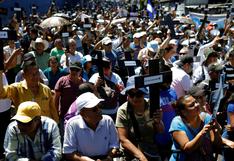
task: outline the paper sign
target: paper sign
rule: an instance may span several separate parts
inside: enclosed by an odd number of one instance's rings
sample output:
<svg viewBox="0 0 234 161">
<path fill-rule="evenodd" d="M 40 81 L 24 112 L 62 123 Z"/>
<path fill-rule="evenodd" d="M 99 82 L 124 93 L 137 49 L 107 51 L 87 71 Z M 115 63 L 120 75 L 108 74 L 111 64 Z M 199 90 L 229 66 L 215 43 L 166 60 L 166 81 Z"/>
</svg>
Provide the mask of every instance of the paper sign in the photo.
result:
<svg viewBox="0 0 234 161">
<path fill-rule="evenodd" d="M 136 61 L 124 61 L 125 66 L 127 67 L 134 66 L 135 68 L 136 64 Z"/>
<path fill-rule="evenodd" d="M 7 39 L 8 37 L 8 33 L 5 31 L 0 31 L 0 39 Z"/>
<path fill-rule="evenodd" d="M 144 84 L 145 86 L 154 84 L 163 82 L 163 76 L 161 75 L 157 75 L 155 76 L 145 77 L 144 80 Z"/>
</svg>

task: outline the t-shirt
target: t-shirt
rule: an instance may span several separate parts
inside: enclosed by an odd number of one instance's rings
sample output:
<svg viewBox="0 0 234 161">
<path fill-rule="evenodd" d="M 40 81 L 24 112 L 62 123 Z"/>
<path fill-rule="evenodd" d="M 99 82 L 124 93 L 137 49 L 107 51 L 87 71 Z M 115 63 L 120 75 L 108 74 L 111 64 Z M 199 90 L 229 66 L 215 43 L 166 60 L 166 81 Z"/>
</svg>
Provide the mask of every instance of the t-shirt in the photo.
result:
<svg viewBox="0 0 234 161">
<path fill-rule="evenodd" d="M 169 131 L 171 134 L 175 131 L 184 131 L 186 134 L 189 140 L 191 140 L 195 137 L 194 136 L 190 131 L 183 121 L 182 120 L 180 116 L 177 116 L 172 120 L 171 125 Z M 185 156 L 182 152 L 180 153 L 173 153 L 171 156 L 169 161 L 183 161 L 185 160 Z M 211 115 L 210 115 L 207 113 L 202 112 L 200 115 L 200 116 L 204 117 L 204 125 L 208 124 L 211 120 Z M 173 140 L 172 151 L 180 150 L 180 149 L 179 145 Z M 198 133 L 200 130 L 200 128 L 190 128 L 196 133 Z M 176 160 L 178 154 L 179 156 L 178 160 L 177 158 Z M 208 135 L 205 137 L 209 137 Z"/>
<path fill-rule="evenodd" d="M 54 56 L 57 57 L 59 62 L 60 62 L 61 57 L 64 53 L 64 50 L 58 50 L 56 47 L 52 49 L 50 53 L 50 56 Z"/>
<path fill-rule="evenodd" d="M 78 95 L 78 91 L 79 85 L 83 83 L 84 81 L 80 76 L 79 81 L 77 84 L 73 83 L 70 79 L 70 75 L 66 75 L 68 76 L 64 76 L 59 79 L 55 86 L 55 90 L 56 92 L 60 92 L 60 104 L 59 106 L 60 116 L 62 119 L 67 112 L 70 106 L 77 97 Z"/>
<path fill-rule="evenodd" d="M 141 116 L 139 116 L 135 114 L 136 119 L 138 123 L 139 128 L 142 140 L 141 141 L 147 144 L 153 144 L 154 141 L 153 140 L 154 133 L 153 124 L 152 126 L 153 121 L 150 121 L 149 109 L 147 106 L 149 105 L 146 105 L 147 109 L 146 107 L 144 114 Z M 136 139 L 135 133 L 134 131 L 132 122 L 128 111 L 127 110 L 127 106 L 128 102 L 126 102 L 120 106 L 117 113 L 116 124 L 116 128 L 121 127 L 126 128 L 126 129 L 128 132 L 129 140 L 135 144 L 135 145 L 137 144 Z M 147 101 L 146 103 L 148 104 Z"/>
<path fill-rule="evenodd" d="M 180 98 L 180 97 L 185 95 L 188 90 L 189 92 L 189 90 L 192 86 L 192 82 L 189 75 L 182 69 L 181 69 L 178 67 L 173 67 L 171 68 L 172 72 L 172 81 L 171 86 L 174 90 L 175 88 L 176 93 L 178 98 Z"/>
</svg>

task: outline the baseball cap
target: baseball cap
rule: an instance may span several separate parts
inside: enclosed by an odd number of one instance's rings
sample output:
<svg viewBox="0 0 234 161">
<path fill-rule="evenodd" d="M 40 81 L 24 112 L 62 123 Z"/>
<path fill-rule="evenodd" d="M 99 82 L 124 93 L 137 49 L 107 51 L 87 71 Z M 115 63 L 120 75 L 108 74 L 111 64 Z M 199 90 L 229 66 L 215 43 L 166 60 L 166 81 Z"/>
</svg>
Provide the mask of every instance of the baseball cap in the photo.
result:
<svg viewBox="0 0 234 161">
<path fill-rule="evenodd" d="M 217 63 L 213 63 L 209 65 L 208 68 L 208 72 L 211 72 L 220 71 L 224 68 L 223 67 L 221 64 Z"/>
<path fill-rule="evenodd" d="M 206 58 L 206 59 L 210 57 L 218 57 L 218 55 L 216 51 L 211 48 L 207 48 L 206 50 L 205 48 L 204 54 Z"/>
<path fill-rule="evenodd" d="M 16 120 L 23 123 L 27 123 L 34 119 L 37 116 L 41 116 L 41 109 L 39 105 L 35 102 L 30 101 L 26 101 L 26 102 L 21 103 L 18 108 L 16 115 L 12 118 L 12 120 Z"/>
<path fill-rule="evenodd" d="M 206 94 L 204 89 L 202 87 L 198 86 L 194 86 L 187 92 L 194 97 L 197 97 L 202 96 Z"/>
<path fill-rule="evenodd" d="M 82 68 L 82 66 L 80 62 L 74 62 L 76 63 L 71 63 L 70 65 L 70 69 L 76 69 L 81 70 Z"/>
<path fill-rule="evenodd" d="M 122 90 L 124 91 L 121 92 L 122 95 L 125 95 L 127 91 L 131 90 L 129 89 L 134 89 L 135 87 L 135 79 L 136 75 L 129 77 L 126 84 L 126 88 Z M 138 89 L 144 93 L 144 94 L 148 94 L 148 90 L 145 88 L 140 88 Z"/>
<path fill-rule="evenodd" d="M 22 59 L 24 60 L 22 61 L 28 61 L 34 59 L 35 59 L 35 54 L 31 52 L 26 53 L 24 54 Z"/>
<path fill-rule="evenodd" d="M 154 40 L 150 42 L 147 44 L 148 51 L 149 50 L 152 52 L 156 53 L 158 51 L 159 45 L 158 47 L 158 42 Z"/>
<path fill-rule="evenodd" d="M 83 65 L 88 62 L 92 62 L 92 57 L 89 55 L 85 55 L 82 59 L 82 63 Z"/>
<path fill-rule="evenodd" d="M 188 55 L 182 55 L 179 60 L 178 63 L 183 65 L 187 63 L 193 63 L 194 61 L 192 56 Z"/>
<path fill-rule="evenodd" d="M 138 38 L 142 37 L 142 34 L 138 32 L 139 33 L 135 33 L 133 36 L 133 38 Z"/>
<path fill-rule="evenodd" d="M 90 92 L 87 92 L 82 94 L 76 99 L 75 103 L 78 110 L 78 114 L 83 108 L 92 108 L 99 104 L 102 101 L 104 101 L 104 99 L 99 99 L 97 96 Z"/>
<path fill-rule="evenodd" d="M 105 37 L 104 39 L 103 37 L 102 43 L 103 45 L 107 45 L 112 43 L 112 41 L 109 37 Z"/>
</svg>

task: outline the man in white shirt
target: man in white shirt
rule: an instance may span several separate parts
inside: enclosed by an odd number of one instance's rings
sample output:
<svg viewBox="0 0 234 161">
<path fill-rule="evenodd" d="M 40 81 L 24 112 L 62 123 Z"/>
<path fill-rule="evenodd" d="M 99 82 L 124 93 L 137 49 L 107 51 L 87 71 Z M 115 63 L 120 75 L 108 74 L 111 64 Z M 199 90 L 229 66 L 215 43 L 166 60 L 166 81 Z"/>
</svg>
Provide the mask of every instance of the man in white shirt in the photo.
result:
<svg viewBox="0 0 234 161">
<path fill-rule="evenodd" d="M 185 55 L 180 58 L 180 60 L 175 64 L 177 65 L 171 68 L 172 72 L 172 79 L 171 87 L 176 91 L 177 97 L 178 98 L 180 98 L 182 96 L 186 95 L 189 90 L 192 86 L 192 81 L 189 74 L 192 72 L 193 66 L 193 57 L 186 55 Z"/>
</svg>

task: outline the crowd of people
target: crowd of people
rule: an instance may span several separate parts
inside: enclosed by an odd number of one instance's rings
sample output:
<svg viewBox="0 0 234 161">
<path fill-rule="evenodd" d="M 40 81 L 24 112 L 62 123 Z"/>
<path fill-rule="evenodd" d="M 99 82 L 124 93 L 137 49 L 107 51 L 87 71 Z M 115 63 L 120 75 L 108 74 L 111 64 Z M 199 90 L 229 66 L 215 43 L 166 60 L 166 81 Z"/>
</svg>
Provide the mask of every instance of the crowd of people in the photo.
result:
<svg viewBox="0 0 234 161">
<path fill-rule="evenodd" d="M 54 15 L 69 20 L 69 24 L 47 27 L 40 26 L 41 22 L 45 19 L 60 11 L 50 7 L 47 15 L 34 15 L 20 19 L 15 14 L 7 25 L 1 30 L 14 30 L 17 34 L 17 41 L 9 40 L 4 43 L 4 70 L 0 70 L 0 158 L 12 161 L 20 160 L 41 161 L 77 160 L 84 161 L 110 161 L 117 158 L 121 160 L 158 161 L 197 161 L 232 160 L 234 149 L 234 50 L 233 42 L 234 38 L 234 29 L 232 22 L 227 18 L 223 29 L 214 23 L 206 24 L 204 28 L 199 28 L 193 23 L 178 23 L 174 25 L 174 31 L 161 21 L 168 16 L 173 20 L 177 17 L 175 9 L 160 13 L 162 15 L 151 20 L 143 10 L 136 17 L 124 9 L 110 2 L 105 8 L 98 1 L 91 3 L 92 7 L 84 8 L 75 8 L 66 13 Z M 159 72 L 172 71 L 172 76 L 165 79 L 159 86 L 160 103 L 157 108 L 149 105 L 149 87 L 136 88 L 135 77 L 150 74 L 149 62 L 154 59 L 159 59 Z M 125 60 L 135 62 L 131 67 L 123 65 Z M 150 108 L 157 109 L 152 115 Z M 184 14 L 182 18 L 190 18 Z M 64 36 L 65 32 L 69 36 Z"/>
</svg>

